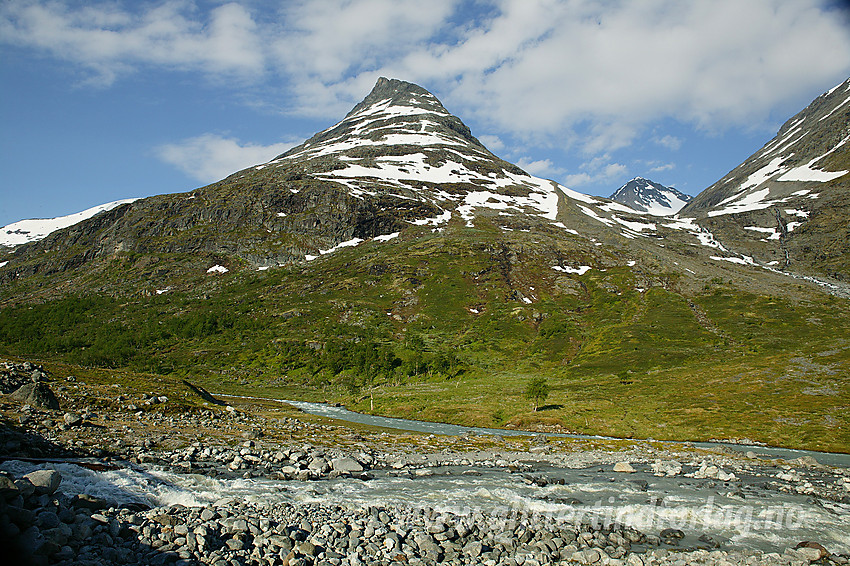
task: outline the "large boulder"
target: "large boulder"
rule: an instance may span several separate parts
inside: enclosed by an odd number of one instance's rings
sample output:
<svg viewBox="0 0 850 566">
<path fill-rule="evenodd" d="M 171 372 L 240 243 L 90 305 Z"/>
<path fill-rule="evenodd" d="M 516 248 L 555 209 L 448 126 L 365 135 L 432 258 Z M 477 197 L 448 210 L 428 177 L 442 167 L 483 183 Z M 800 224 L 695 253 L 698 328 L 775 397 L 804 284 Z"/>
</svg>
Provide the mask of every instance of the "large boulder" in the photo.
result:
<svg viewBox="0 0 850 566">
<path fill-rule="evenodd" d="M 60 409 L 58 400 L 50 388 L 46 383 L 40 382 L 38 383 L 28 383 L 22 386 L 10 395 L 11 399 L 36 407 L 46 409 Z"/>
<path fill-rule="evenodd" d="M 46 494 L 51 495 L 57 490 L 61 482 L 62 477 L 58 471 L 45 469 L 46 470 L 37 470 L 23 476 L 23 478 L 29 480 L 35 488 L 36 495 Z"/>
<path fill-rule="evenodd" d="M 68 412 L 66 412 L 63 417 L 64 422 L 67 426 L 72 427 L 79 426 L 83 424 L 83 418 L 79 414 Z"/>
<path fill-rule="evenodd" d="M 355 473 L 364 471 L 362 465 L 354 459 L 349 457 L 340 457 L 332 460 L 331 465 L 334 471 L 349 473 Z"/>
</svg>

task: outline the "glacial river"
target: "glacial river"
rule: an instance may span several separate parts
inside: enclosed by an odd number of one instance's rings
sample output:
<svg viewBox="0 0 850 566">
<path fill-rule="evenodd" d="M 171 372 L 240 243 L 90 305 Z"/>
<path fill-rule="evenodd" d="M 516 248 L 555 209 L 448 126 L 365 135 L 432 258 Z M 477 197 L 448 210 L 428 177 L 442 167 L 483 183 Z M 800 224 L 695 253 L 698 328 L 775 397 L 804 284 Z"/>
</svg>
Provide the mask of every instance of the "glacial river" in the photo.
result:
<svg viewBox="0 0 850 566">
<path fill-rule="evenodd" d="M 505 429 L 484 428 L 370 415 L 351 411 L 341 407 L 327 404 L 288 400 L 278 400 L 308 413 L 344 421 L 400 430 L 406 430 L 440 435 L 459 436 L 467 434 L 476 434 L 511 436 L 525 436 L 543 434 L 534 432 Z M 713 448 L 722 447 L 742 452 L 751 451 L 761 456 L 791 460 L 805 455 L 815 458 L 819 463 L 830 466 L 850 468 L 850 454 L 820 452 L 754 445 L 708 442 L 691 442 L 692 445 L 703 448 Z M 557 438 L 602 439 L 609 437 L 575 434 L 544 433 L 545 435 Z"/>
<path fill-rule="evenodd" d="M 694 545 L 703 534 L 727 547 L 780 552 L 800 541 L 814 540 L 836 553 L 850 553 L 850 505 L 768 488 L 772 476 L 745 475 L 729 483 L 683 476 L 696 468 L 685 464 L 682 474 L 672 477 L 655 477 L 648 465 L 636 464 L 634 474 L 616 474 L 607 466 L 571 470 L 537 462 L 529 473 L 511 473 L 507 469 L 473 465 L 436 467 L 412 471 L 372 471 L 372 480 L 342 479 L 308 482 L 259 479 L 227 479 L 172 472 L 158 467 L 134 465 L 112 471 L 96 472 L 71 464 L 38 465 L 7 460 L 0 467 L 17 475 L 36 468 L 53 467 L 63 474 L 60 490 L 70 494 L 85 492 L 111 501 L 144 503 L 151 506 L 179 504 L 190 506 L 208 505 L 230 497 L 270 504 L 278 502 L 335 504 L 340 506 L 401 505 L 430 508 L 462 514 L 480 511 L 490 514 L 495 520 L 508 519 L 517 512 L 549 514 L 572 523 L 592 521 L 625 523 L 649 534 L 658 534 L 663 528 L 677 528 L 688 534 L 683 545 Z M 531 434 L 526 432 L 465 427 L 367 416 L 326 405 L 289 402 L 303 410 L 332 418 L 392 428 L 438 434 Z M 827 465 L 848 466 L 847 456 L 754 447 L 735 447 L 788 458 L 810 455 Z M 839 481 L 836 473 L 823 472 L 824 481 Z M 534 483 L 530 478 L 547 480 Z"/>
</svg>

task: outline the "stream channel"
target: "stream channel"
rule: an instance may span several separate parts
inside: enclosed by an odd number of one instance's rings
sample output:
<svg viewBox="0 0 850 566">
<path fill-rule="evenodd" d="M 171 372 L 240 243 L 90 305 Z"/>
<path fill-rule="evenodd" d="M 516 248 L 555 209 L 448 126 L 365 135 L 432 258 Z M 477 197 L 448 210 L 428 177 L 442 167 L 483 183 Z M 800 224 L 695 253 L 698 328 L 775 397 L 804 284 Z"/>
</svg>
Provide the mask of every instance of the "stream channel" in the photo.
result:
<svg viewBox="0 0 850 566">
<path fill-rule="evenodd" d="M 428 507 L 457 514 L 486 513 L 495 521 L 508 520 L 517 513 L 538 513 L 552 515 L 566 522 L 619 522 L 656 536 L 664 528 L 681 529 L 686 535 L 682 545 L 699 545 L 698 536 L 718 542 L 722 547 L 779 552 L 803 540 L 817 541 L 834 553 L 850 554 L 850 504 L 777 489 L 776 475 L 790 471 L 767 460 L 755 461 L 732 482 L 686 477 L 700 467 L 699 459 L 682 459 L 682 472 L 672 477 L 655 476 L 649 464 L 633 463 L 635 474 L 614 473 L 609 464 L 580 468 L 557 466 L 528 457 L 529 469 L 518 474 L 497 463 L 496 455 L 488 462 L 464 462 L 415 470 L 373 470 L 369 482 L 346 477 L 312 482 L 259 479 L 229 479 L 173 472 L 149 465 L 136 465 L 99 473 L 71 464 L 50 464 L 63 474 L 60 490 L 70 494 L 83 492 L 117 502 L 138 502 L 154 506 L 180 504 L 190 506 L 208 505 L 229 497 L 265 503 L 309 503 L 346 506 L 395 506 Z M 331 405 L 282 400 L 308 413 L 369 425 L 441 435 L 534 435 L 525 431 L 477 428 L 364 415 Z M 691 443 L 701 447 L 724 447 L 787 460 L 810 455 L 827 467 L 805 470 L 806 479 L 814 484 L 830 485 L 843 482 L 850 464 L 850 455 L 710 443 Z M 42 466 L 8 460 L 1 467 L 18 475 Z M 547 434 L 554 437 L 600 438 Z"/>
</svg>

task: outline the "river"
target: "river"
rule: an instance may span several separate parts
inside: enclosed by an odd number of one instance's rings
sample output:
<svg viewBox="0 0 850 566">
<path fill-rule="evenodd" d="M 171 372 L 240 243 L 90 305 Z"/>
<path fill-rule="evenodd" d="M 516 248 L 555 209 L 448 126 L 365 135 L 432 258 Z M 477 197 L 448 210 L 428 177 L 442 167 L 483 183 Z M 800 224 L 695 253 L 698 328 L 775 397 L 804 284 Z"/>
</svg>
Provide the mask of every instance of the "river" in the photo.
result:
<svg viewBox="0 0 850 566">
<path fill-rule="evenodd" d="M 648 464 L 635 463 L 635 474 L 615 474 L 609 466 L 594 466 L 576 470 L 529 459 L 530 468 L 521 474 L 491 463 L 466 463 L 400 470 L 374 470 L 370 481 L 342 478 L 312 482 L 263 479 L 232 479 L 177 472 L 150 465 L 130 465 L 120 469 L 96 472 L 68 463 L 41 465 L 7 460 L 0 467 L 19 476 L 35 468 L 52 467 L 63 473 L 60 490 L 70 494 L 83 492 L 121 503 L 142 503 L 153 506 L 181 504 L 188 506 L 208 505 L 229 497 L 265 503 L 316 503 L 345 506 L 398 506 L 429 507 L 462 515 L 481 511 L 500 521 L 520 512 L 552 515 L 566 522 L 598 521 L 604 523 L 619 522 L 655 535 L 665 528 L 676 528 L 686 532 L 685 545 L 699 544 L 698 537 L 722 543 L 723 547 L 780 552 L 797 541 L 816 540 L 833 552 L 850 553 L 850 504 L 794 493 L 786 493 L 771 485 L 779 468 L 766 461 L 761 469 L 757 465 L 730 482 L 688 477 L 700 464 L 682 461 L 682 472 L 674 477 L 657 477 Z M 477 434 L 521 435 L 530 432 L 467 427 L 364 415 L 330 405 L 285 401 L 307 412 L 336 419 L 398 429 L 448 435 Z M 751 450 L 785 458 L 809 454 L 828 466 L 848 466 L 847 455 L 731 445 L 734 449 Z M 811 481 L 842 482 L 845 470 L 824 468 L 807 478 Z"/>
</svg>

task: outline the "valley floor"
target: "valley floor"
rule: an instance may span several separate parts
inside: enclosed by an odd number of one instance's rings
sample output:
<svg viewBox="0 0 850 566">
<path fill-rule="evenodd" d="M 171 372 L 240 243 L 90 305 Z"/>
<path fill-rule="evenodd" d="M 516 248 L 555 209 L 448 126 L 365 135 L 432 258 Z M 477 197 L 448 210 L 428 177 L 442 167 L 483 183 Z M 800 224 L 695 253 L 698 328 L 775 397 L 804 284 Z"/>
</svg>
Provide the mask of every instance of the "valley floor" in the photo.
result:
<svg viewBox="0 0 850 566">
<path fill-rule="evenodd" d="M 52 379 L 35 375 L 54 391 L 61 409 L 43 408 L 0 395 L 0 527 L 3 539 L 13 541 L 22 564 L 282 564 L 286 565 L 433 564 L 490 564 L 494 565 L 579 564 L 641 565 L 660 564 L 847 564 L 850 553 L 850 469 L 825 466 L 808 456 L 792 460 L 766 459 L 755 454 L 656 442 L 561 439 L 548 437 L 444 436 L 409 433 L 339 422 L 302 413 L 293 408 L 257 400 L 231 400 L 228 406 L 213 399 L 188 405 L 155 391 L 140 395 L 115 385 L 89 385 L 75 378 Z M 711 525 L 692 516 L 714 500 L 728 515 Z M 771 525 L 758 513 L 770 504 L 797 514 L 793 525 L 773 517 Z M 40 370 L 31 364 L 6 364 L 7 374 L 30 375 Z M 625 503 L 617 509 L 603 506 L 621 497 Z M 668 521 L 641 521 L 649 515 Z"/>
</svg>

